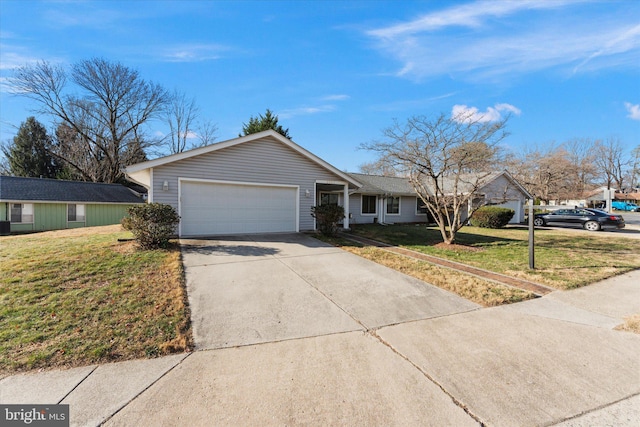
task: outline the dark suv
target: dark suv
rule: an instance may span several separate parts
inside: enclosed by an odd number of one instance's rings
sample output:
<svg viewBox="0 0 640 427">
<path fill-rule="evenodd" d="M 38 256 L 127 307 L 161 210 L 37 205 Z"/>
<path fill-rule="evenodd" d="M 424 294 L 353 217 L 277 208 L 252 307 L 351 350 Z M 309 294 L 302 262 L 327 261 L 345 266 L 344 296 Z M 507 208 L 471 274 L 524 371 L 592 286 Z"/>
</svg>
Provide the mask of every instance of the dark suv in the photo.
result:
<svg viewBox="0 0 640 427">
<path fill-rule="evenodd" d="M 597 231 L 606 228 L 613 228 L 620 229 L 625 227 L 625 223 L 623 217 L 619 215 L 610 214 L 606 212 L 595 209 L 587 208 L 577 208 L 573 209 L 560 209 L 549 213 L 541 214 L 536 214 L 534 218 L 534 226 L 556 225 L 561 226 L 580 226 L 589 231 Z"/>
</svg>

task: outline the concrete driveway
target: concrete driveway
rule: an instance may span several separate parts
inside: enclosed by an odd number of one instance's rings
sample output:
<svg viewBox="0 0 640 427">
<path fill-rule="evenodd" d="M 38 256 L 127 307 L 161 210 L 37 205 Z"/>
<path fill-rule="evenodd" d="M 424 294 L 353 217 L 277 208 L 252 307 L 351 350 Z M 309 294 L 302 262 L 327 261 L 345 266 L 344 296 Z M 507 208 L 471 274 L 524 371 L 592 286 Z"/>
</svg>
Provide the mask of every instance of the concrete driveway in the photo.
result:
<svg viewBox="0 0 640 427">
<path fill-rule="evenodd" d="M 640 269 L 574 291 L 559 292 L 518 304 L 482 309 L 455 296 L 302 235 L 274 235 L 184 242 L 184 258 L 198 351 L 159 358 L 15 375 L 0 379 L 0 404 L 69 403 L 71 426 L 194 425 L 228 425 L 479 426 L 640 426 L 640 335 L 611 329 L 625 317 L 640 312 Z"/>
<path fill-rule="evenodd" d="M 346 252 L 303 234 L 273 234 L 223 238 L 212 240 L 181 240 L 196 349 L 214 349 L 355 331 L 362 331 L 409 321 L 421 320 L 474 310 L 479 306 L 448 292 Z"/>
</svg>

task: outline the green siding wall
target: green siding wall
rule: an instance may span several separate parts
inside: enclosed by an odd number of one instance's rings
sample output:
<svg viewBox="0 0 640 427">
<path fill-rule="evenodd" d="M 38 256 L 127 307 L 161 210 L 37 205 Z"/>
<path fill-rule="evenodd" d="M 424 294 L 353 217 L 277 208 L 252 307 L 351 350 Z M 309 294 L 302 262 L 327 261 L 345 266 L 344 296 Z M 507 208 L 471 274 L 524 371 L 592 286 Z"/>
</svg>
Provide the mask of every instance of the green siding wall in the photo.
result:
<svg viewBox="0 0 640 427">
<path fill-rule="evenodd" d="M 95 204 L 93 205 L 86 205 L 86 226 L 95 226 L 117 224 L 127 215 L 127 209 L 132 205 L 99 205 Z"/>
<path fill-rule="evenodd" d="M 39 231 L 61 229 L 67 228 L 66 220 L 67 204 L 48 204 L 40 203 L 38 204 L 34 204 L 34 230 Z"/>
<path fill-rule="evenodd" d="M 34 203 L 34 224 L 19 224 L 15 223 L 11 224 L 11 232 L 21 232 L 55 230 L 70 228 L 78 228 L 88 226 L 98 226 L 115 224 L 119 224 L 123 217 L 127 216 L 127 209 L 132 205 L 85 204 L 85 222 L 67 222 L 67 204 L 63 203 Z M 0 220 L 6 220 L 6 207 L 7 203 L 0 203 Z"/>
</svg>

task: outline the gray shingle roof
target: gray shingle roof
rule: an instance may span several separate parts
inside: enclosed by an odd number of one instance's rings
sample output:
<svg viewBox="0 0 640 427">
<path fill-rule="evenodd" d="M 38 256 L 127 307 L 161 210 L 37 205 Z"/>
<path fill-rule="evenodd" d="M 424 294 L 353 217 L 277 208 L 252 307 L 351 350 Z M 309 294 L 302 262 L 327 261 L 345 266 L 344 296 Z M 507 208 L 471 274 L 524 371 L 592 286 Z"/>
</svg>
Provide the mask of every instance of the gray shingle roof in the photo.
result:
<svg viewBox="0 0 640 427">
<path fill-rule="evenodd" d="M 123 185 L 59 180 L 5 176 L 0 176 L 0 201 L 31 201 L 105 203 L 143 203 L 142 199 L 131 190 Z"/>
<path fill-rule="evenodd" d="M 353 178 L 364 185 L 355 192 L 359 193 L 382 194 L 405 195 L 417 195 L 408 178 L 402 177 L 391 177 L 353 173 L 349 173 Z M 458 189 L 458 193 L 466 193 L 472 190 L 476 180 L 479 180 L 481 189 L 503 174 L 517 186 L 528 197 L 532 197 L 506 171 L 496 171 L 485 175 L 463 174 L 459 176 Z M 454 178 L 444 178 L 442 184 L 442 188 L 445 194 L 452 194 L 454 190 Z M 433 192 L 433 186 L 425 182 L 427 191 Z"/>
<path fill-rule="evenodd" d="M 356 191 L 359 193 L 386 194 L 401 195 L 415 195 L 415 192 L 408 179 L 401 177 L 392 177 L 352 173 L 348 174 L 364 185 Z"/>
</svg>

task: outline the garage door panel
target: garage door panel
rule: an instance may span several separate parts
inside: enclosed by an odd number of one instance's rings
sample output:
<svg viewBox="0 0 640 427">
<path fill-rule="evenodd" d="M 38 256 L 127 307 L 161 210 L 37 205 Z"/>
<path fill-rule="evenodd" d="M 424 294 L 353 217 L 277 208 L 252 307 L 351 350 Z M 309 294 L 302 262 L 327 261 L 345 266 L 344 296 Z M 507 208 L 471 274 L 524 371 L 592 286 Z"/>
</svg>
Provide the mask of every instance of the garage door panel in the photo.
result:
<svg viewBox="0 0 640 427">
<path fill-rule="evenodd" d="M 206 235 L 239 234 L 271 232 L 292 232 L 297 231 L 297 189 L 293 187 L 279 187 L 197 182 L 181 182 L 181 223 L 182 235 Z"/>
</svg>

